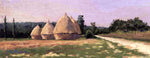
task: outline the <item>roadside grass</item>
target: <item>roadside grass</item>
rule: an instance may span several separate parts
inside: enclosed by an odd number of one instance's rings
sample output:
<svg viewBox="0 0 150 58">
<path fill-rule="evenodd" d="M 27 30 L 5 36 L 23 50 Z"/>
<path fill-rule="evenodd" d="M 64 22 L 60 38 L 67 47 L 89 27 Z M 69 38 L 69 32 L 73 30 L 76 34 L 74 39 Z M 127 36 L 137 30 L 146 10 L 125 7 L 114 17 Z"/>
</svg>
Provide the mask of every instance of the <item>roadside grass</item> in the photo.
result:
<svg viewBox="0 0 150 58">
<path fill-rule="evenodd" d="M 116 31 L 118 32 L 114 32 L 109 34 L 98 34 L 101 36 L 109 37 L 122 38 L 129 40 L 138 41 L 150 42 L 150 38 L 149 34 L 150 36 L 150 31 L 141 32 L 137 31 L 132 31 L 128 32 Z"/>
<path fill-rule="evenodd" d="M 22 57 L 27 58 L 100 58 L 98 57 L 103 58 L 110 57 L 110 58 L 114 57 L 115 58 L 121 58 L 125 56 L 135 56 L 133 55 L 140 56 L 145 56 L 145 55 L 141 53 L 136 50 L 131 50 L 126 48 L 122 46 L 120 46 L 116 43 L 114 43 L 104 40 L 100 39 L 96 39 L 100 41 L 94 44 L 90 44 L 78 45 L 66 45 L 50 46 L 41 47 L 33 48 L 21 48 L 13 50 L 6 50 L 4 51 L 0 50 L 0 58 L 3 57 L 1 58 L 5 58 L 7 56 L 10 58 L 21 58 L 19 57 L 24 58 Z"/>
</svg>

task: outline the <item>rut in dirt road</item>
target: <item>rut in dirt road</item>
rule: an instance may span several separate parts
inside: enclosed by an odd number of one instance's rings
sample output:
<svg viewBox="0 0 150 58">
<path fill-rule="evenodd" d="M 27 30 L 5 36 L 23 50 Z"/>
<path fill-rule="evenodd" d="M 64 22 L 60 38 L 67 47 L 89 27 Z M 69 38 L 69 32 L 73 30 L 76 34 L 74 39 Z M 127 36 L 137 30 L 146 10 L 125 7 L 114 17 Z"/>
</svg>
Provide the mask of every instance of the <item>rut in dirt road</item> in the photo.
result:
<svg viewBox="0 0 150 58">
<path fill-rule="evenodd" d="M 110 41 L 116 43 L 118 43 L 130 49 L 136 49 L 140 52 L 144 53 L 145 54 L 149 54 L 150 56 L 150 45 L 146 44 L 143 43 L 145 42 L 136 42 L 124 39 L 118 38 L 105 37 L 96 35 L 96 37 Z"/>
</svg>

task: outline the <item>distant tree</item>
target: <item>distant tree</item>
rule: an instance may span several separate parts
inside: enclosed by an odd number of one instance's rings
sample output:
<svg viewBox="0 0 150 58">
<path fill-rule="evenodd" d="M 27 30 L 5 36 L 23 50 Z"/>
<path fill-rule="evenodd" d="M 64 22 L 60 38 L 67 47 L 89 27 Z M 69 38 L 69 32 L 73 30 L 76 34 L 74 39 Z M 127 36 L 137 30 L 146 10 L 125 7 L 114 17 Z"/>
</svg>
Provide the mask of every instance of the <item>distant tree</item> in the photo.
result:
<svg viewBox="0 0 150 58">
<path fill-rule="evenodd" d="M 7 20 L 5 15 L 4 22 L 4 37 L 7 38 L 7 24 L 6 20 Z"/>
<path fill-rule="evenodd" d="M 140 21 L 139 17 L 135 17 L 134 19 L 131 19 L 127 21 L 127 29 L 133 31 L 145 31 L 149 29 L 149 27 L 146 22 L 145 24 L 141 19 Z"/>
<path fill-rule="evenodd" d="M 14 20 L 15 26 L 15 38 L 27 38 L 28 37 L 29 39 L 30 35 L 30 34 L 33 29 L 36 25 L 41 24 L 41 26 L 42 28 L 45 24 L 45 22 L 15 22 L 15 18 Z M 14 26 L 13 22 L 11 23 L 8 22 L 7 25 L 7 37 L 12 37 L 13 39 L 13 31 L 14 33 L 13 29 L 14 30 L 13 26 Z M 5 33 L 4 32 L 5 27 L 4 29 L 4 23 L 0 23 L 0 37 L 4 37 Z"/>
<path fill-rule="evenodd" d="M 83 15 L 79 15 L 78 18 L 78 20 L 77 21 L 80 27 L 81 33 L 84 34 L 84 22 Z"/>
<path fill-rule="evenodd" d="M 134 19 L 130 19 L 126 21 L 120 20 L 118 19 L 113 21 L 113 22 L 109 28 L 111 32 L 112 31 L 113 32 L 118 30 L 125 31 L 145 31 L 149 29 L 149 27 L 146 22 L 145 24 L 141 19 L 140 21 L 139 17 L 135 17 Z"/>
<path fill-rule="evenodd" d="M 91 22 L 91 27 L 92 25 L 91 30 L 93 33 L 93 34 L 97 34 L 99 31 L 97 27 L 96 26 L 95 22 Z"/>
<path fill-rule="evenodd" d="M 52 22 L 52 25 L 55 26 L 56 24 L 56 22 Z"/>
<path fill-rule="evenodd" d="M 90 31 L 92 30 L 87 30 L 85 34 L 85 37 L 88 38 L 96 38 L 92 32 Z"/>
<path fill-rule="evenodd" d="M 128 21 L 127 19 L 127 24 L 126 24 L 128 32 L 130 29 L 130 31 L 134 31 L 135 29 L 134 28 L 134 24 L 132 23 L 134 23 L 133 19 L 129 19 Z"/>
<path fill-rule="evenodd" d="M 114 20 L 110 27 L 110 30 L 113 31 L 121 30 L 125 31 L 126 29 L 126 21 L 125 21 L 118 19 L 116 20 Z"/>
<path fill-rule="evenodd" d="M 104 29 L 99 29 L 99 34 L 107 34 L 111 32 L 109 28 L 102 28 Z"/>
<path fill-rule="evenodd" d="M 146 22 L 145 24 L 141 19 L 140 21 L 139 17 L 135 17 L 133 21 L 134 29 L 137 31 L 141 31 L 148 30 L 148 26 Z"/>
<path fill-rule="evenodd" d="M 12 32 L 13 38 L 15 38 L 15 31 L 16 33 L 15 28 L 15 19 L 13 17 L 13 21 Z"/>
</svg>

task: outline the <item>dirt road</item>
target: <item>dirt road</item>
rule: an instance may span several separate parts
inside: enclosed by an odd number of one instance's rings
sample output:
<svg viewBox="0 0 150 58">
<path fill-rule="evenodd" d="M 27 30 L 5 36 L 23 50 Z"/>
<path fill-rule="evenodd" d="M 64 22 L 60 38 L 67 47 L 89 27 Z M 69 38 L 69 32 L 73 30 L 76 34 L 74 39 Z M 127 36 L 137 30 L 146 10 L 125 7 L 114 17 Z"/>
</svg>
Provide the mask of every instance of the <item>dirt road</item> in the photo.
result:
<svg viewBox="0 0 150 58">
<path fill-rule="evenodd" d="M 132 49 L 136 49 L 140 52 L 144 53 L 145 54 L 149 54 L 150 56 L 150 43 L 141 42 L 137 41 L 132 41 L 120 38 L 114 38 L 108 37 L 104 37 L 96 35 L 98 37 L 102 39 L 104 39 L 112 42 L 119 43 L 121 45 L 125 46 L 127 48 Z"/>
</svg>

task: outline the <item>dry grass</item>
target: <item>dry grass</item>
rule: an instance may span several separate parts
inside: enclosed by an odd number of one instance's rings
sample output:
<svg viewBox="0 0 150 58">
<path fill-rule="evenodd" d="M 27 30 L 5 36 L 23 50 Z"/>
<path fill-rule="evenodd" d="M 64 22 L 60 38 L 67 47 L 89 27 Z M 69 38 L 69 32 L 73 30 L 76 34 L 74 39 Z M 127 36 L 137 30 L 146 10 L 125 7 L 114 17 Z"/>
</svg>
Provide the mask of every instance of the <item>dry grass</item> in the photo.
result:
<svg viewBox="0 0 150 58">
<path fill-rule="evenodd" d="M 7 58 L 14 58 L 12 57 L 17 58 L 100 58 L 98 57 L 104 58 L 108 58 L 106 57 L 113 58 L 123 58 L 124 56 L 128 57 L 135 56 L 137 57 L 142 56 L 146 56 L 146 55 L 141 53 L 136 50 L 132 50 L 122 47 L 124 46 L 119 46 L 117 45 L 119 44 L 108 41 L 100 39 L 89 39 L 91 40 L 78 40 L 72 41 L 72 40 L 70 41 L 74 43 L 72 43 L 64 45 L 58 45 L 53 47 L 51 46 L 40 47 L 34 48 L 21 48 L 10 50 L 6 50 L 4 51 L 0 50 L 0 58 L 6 58 L 6 56 L 8 56 Z M 68 41 L 60 41 L 63 43 L 70 42 Z M 82 41 L 83 45 L 79 45 Z M 87 42 L 84 41 L 87 41 L 88 44 L 83 44 Z M 57 41 L 56 42 L 57 44 Z M 91 44 L 92 43 L 94 44 Z"/>
<path fill-rule="evenodd" d="M 112 37 L 123 38 L 127 39 L 136 40 L 146 41 L 150 41 L 150 31 L 144 32 L 133 31 L 131 32 L 123 32 L 120 31 L 116 32 L 108 34 L 100 34 L 101 36 Z"/>
<path fill-rule="evenodd" d="M 0 44 L 0 49 L 5 50 L 11 49 L 24 48 L 32 48 L 37 47 L 50 46 L 63 45 L 79 45 L 91 43 L 89 44 L 94 43 L 95 43 L 99 40 L 93 39 L 89 39 L 87 40 L 31 40 L 17 41 L 1 41 Z"/>
</svg>

